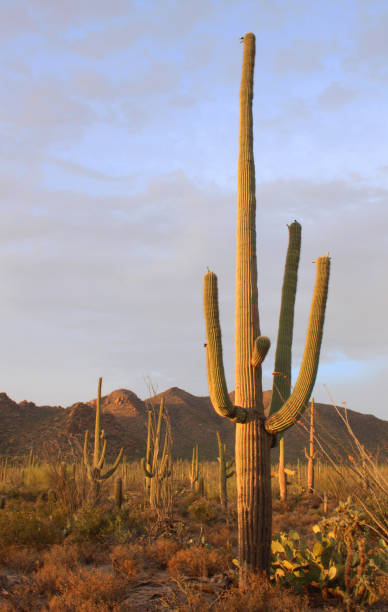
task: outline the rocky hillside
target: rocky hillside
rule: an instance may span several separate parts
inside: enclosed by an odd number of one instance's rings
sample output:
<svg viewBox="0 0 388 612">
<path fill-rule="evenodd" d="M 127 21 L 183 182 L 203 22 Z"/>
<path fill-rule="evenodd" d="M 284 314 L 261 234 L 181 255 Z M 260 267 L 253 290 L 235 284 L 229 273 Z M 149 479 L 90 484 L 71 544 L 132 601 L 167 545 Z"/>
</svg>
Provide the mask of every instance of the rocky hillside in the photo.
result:
<svg viewBox="0 0 388 612">
<path fill-rule="evenodd" d="M 125 455 L 128 460 L 140 459 L 145 450 L 147 408 L 158 407 L 163 394 L 171 424 L 174 444 L 174 454 L 176 458 L 190 458 L 194 444 L 199 443 L 200 457 L 204 460 L 215 460 L 217 453 L 216 430 L 220 431 L 223 439 L 227 443 L 228 455 L 234 451 L 234 424 L 220 417 L 214 412 L 208 397 L 198 397 L 174 386 L 166 391 L 144 401 L 140 399 L 131 390 L 119 389 L 102 398 L 102 425 L 108 439 L 108 455 L 114 457 L 122 445 L 125 450 Z M 32 447 L 41 458 L 80 455 L 85 430 L 89 429 L 93 438 L 96 399 L 84 403 L 77 403 L 67 408 L 56 406 L 39 406 L 27 401 L 16 403 L 4 393 L 0 393 L 0 455 L 26 455 Z M 388 422 L 371 415 L 365 415 L 349 410 L 348 415 L 354 432 L 361 442 L 373 454 L 380 452 L 380 457 L 388 458 Z M 347 454 L 352 452 L 349 437 L 343 424 L 334 407 L 324 404 L 316 404 L 316 430 L 319 437 L 338 451 Z M 308 410 L 300 422 L 285 433 L 287 461 L 292 462 L 304 457 L 304 449 L 307 445 L 307 433 L 303 427 L 308 421 Z M 267 390 L 264 395 L 265 405 L 269 404 L 271 392 Z M 273 451 L 273 460 L 277 461 L 277 448 Z"/>
</svg>

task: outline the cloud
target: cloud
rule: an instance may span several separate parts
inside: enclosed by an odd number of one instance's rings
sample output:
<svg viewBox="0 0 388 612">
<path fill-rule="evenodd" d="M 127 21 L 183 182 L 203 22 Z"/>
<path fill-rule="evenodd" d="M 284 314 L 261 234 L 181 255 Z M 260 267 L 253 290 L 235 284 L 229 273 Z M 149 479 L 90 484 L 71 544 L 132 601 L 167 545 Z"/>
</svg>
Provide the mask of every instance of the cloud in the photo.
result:
<svg viewBox="0 0 388 612">
<path fill-rule="evenodd" d="M 317 42 L 302 40 L 295 40 L 287 47 L 278 52 L 274 60 L 274 67 L 278 74 L 286 74 L 290 72 L 294 72 L 304 74 L 309 74 L 323 69 L 323 58 L 324 50 L 321 44 Z"/>
<path fill-rule="evenodd" d="M 353 89 L 347 88 L 343 86 L 338 82 L 334 82 L 324 89 L 324 90 L 318 97 L 318 102 L 324 109 L 329 110 L 335 110 L 342 107 L 346 105 L 355 98 L 359 93 Z"/>
</svg>

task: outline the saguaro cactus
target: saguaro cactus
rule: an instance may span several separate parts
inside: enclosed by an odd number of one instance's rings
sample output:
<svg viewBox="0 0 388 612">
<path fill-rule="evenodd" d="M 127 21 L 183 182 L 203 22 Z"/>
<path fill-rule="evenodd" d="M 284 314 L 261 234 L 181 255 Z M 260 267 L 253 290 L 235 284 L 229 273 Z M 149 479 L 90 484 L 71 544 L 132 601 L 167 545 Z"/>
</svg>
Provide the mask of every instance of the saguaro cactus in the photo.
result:
<svg viewBox="0 0 388 612">
<path fill-rule="evenodd" d="M 219 482 L 220 498 L 220 502 L 225 511 L 227 508 L 228 501 L 227 492 L 227 480 L 233 476 L 235 472 L 231 469 L 234 463 L 234 460 L 228 461 L 226 459 L 226 445 L 222 442 L 221 437 L 219 431 L 216 432 L 218 442 L 219 454 L 218 458 L 219 466 Z"/>
<path fill-rule="evenodd" d="M 285 458 L 284 439 L 283 435 L 280 439 L 279 448 L 279 463 L 278 472 L 271 473 L 271 477 L 277 477 L 279 482 L 279 493 L 281 501 L 285 502 L 287 499 L 287 488 L 290 483 L 288 482 L 287 476 L 295 476 L 295 470 L 291 470 L 285 467 Z"/>
<path fill-rule="evenodd" d="M 197 443 L 193 448 L 192 457 L 191 469 L 190 474 L 190 485 L 192 490 L 194 490 L 198 482 L 199 476 L 199 448 Z"/>
<path fill-rule="evenodd" d="M 314 492 L 314 464 L 315 454 L 314 435 L 315 431 L 314 426 L 314 398 L 312 398 L 310 409 L 310 421 L 309 444 L 309 452 L 308 454 L 305 448 L 305 455 L 308 462 L 307 483 L 308 492 L 311 494 Z"/>
<path fill-rule="evenodd" d="M 217 413 L 236 422 L 236 465 L 240 583 L 244 586 L 249 569 L 269 573 L 272 516 L 271 499 L 270 449 L 275 435 L 284 431 L 294 423 L 308 402 L 316 377 L 321 344 L 328 285 L 330 261 L 328 256 L 318 258 L 316 262 L 316 279 L 307 333 L 306 344 L 299 375 L 292 393 L 279 410 L 265 419 L 264 413 L 261 376 L 261 364 L 269 348 L 270 342 L 268 338 L 260 335 L 258 302 L 255 216 L 256 209 L 255 190 L 255 175 L 253 153 L 253 127 L 252 110 L 255 34 L 249 33 L 243 37 L 244 48 L 240 100 L 240 121 L 239 144 L 236 278 L 235 401 L 233 405 L 227 391 L 222 356 L 221 332 L 219 321 L 217 278 L 209 269 L 204 278 L 204 307 L 207 342 L 206 350 L 209 389 L 211 401 Z"/>
<path fill-rule="evenodd" d="M 146 457 L 141 459 L 141 464 L 146 477 L 149 483 L 149 493 L 150 505 L 155 508 L 158 507 L 160 499 L 160 482 L 171 475 L 170 463 L 171 461 L 171 437 L 168 428 L 165 432 L 163 448 L 160 456 L 162 425 L 164 415 L 165 401 L 163 396 L 160 404 L 156 427 L 153 426 L 151 409 L 148 414 L 148 421 L 147 442 Z M 151 445 L 154 449 L 151 453 Z"/>
<path fill-rule="evenodd" d="M 85 431 L 83 458 L 89 480 L 94 483 L 100 483 L 106 480 L 114 474 L 120 462 L 123 455 L 124 449 L 121 448 L 115 461 L 111 468 L 104 473 L 102 471 L 105 461 L 107 441 L 104 435 L 104 430 L 101 429 L 101 394 L 102 378 L 100 377 L 98 381 L 98 389 L 96 407 L 94 445 L 94 449 L 92 461 L 89 463 L 88 454 L 89 430 Z M 100 448 L 101 440 L 103 440 L 103 446 L 100 453 Z M 96 493 L 98 488 L 96 487 Z"/>
</svg>

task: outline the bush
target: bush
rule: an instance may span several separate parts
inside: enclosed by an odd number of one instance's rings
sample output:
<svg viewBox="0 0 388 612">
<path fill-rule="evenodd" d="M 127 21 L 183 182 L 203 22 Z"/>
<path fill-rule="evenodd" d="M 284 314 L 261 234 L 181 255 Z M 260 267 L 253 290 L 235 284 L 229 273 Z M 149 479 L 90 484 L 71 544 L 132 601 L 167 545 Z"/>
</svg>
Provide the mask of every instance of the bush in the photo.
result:
<svg viewBox="0 0 388 612">
<path fill-rule="evenodd" d="M 0 540 L 3 545 L 29 545 L 39 549 L 51 544 L 61 541 L 63 535 L 60 528 L 55 523 L 50 516 L 40 517 L 36 509 L 30 510 L 21 508 L 16 511 L 7 510 L 0 512 Z"/>
<path fill-rule="evenodd" d="M 180 550 L 174 554 L 168 563 L 168 570 L 173 576 L 186 575 L 192 577 L 208 577 L 224 571 L 230 567 L 230 565 L 228 557 L 216 550 L 211 550 L 197 546 L 192 547 Z"/>
<path fill-rule="evenodd" d="M 195 501 L 188 507 L 188 514 L 194 519 L 201 522 L 205 523 L 213 521 L 218 516 L 219 512 L 218 507 L 206 500 L 202 498 Z"/>
</svg>

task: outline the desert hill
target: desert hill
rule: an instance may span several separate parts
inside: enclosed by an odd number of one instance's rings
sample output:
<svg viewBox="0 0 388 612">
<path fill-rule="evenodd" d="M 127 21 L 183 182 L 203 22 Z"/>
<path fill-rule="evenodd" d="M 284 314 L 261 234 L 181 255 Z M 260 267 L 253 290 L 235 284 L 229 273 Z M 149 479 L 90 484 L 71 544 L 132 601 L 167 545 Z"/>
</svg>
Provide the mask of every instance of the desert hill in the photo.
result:
<svg viewBox="0 0 388 612">
<path fill-rule="evenodd" d="M 108 439 L 108 454 L 111 459 L 123 445 L 127 460 L 137 460 L 145 454 L 147 408 L 159 406 L 160 398 L 164 396 L 171 425 L 175 458 L 190 458 L 193 446 L 198 442 L 201 460 L 214 460 L 217 455 L 216 430 L 220 431 L 230 456 L 234 451 L 234 424 L 218 416 L 212 408 L 209 397 L 195 396 L 177 387 L 173 387 L 144 401 L 128 389 L 118 389 L 102 398 L 102 426 Z M 93 439 L 96 398 L 84 403 L 78 402 L 67 408 L 59 406 L 39 406 L 27 401 L 16 403 L 4 393 L 0 393 L 0 455 L 20 456 L 28 454 L 31 447 L 40 458 L 77 455 L 81 453 L 85 429 L 89 429 Z M 380 459 L 388 457 L 388 422 L 371 415 L 365 415 L 348 409 L 348 416 L 354 432 L 366 449 L 374 454 L 380 452 Z M 344 441 L 349 439 L 344 426 L 334 407 L 326 404 L 316 404 L 316 429 L 318 436 L 344 453 L 352 452 L 350 445 Z M 308 423 L 309 415 L 307 410 L 299 423 L 286 432 L 286 460 L 292 462 L 304 458 L 304 449 L 307 445 L 307 433 L 302 425 Z M 271 391 L 264 391 L 264 402 L 267 409 L 271 398 Z M 277 461 L 277 448 L 273 452 L 273 460 Z"/>
</svg>

